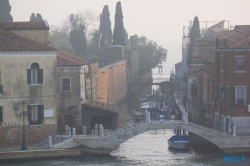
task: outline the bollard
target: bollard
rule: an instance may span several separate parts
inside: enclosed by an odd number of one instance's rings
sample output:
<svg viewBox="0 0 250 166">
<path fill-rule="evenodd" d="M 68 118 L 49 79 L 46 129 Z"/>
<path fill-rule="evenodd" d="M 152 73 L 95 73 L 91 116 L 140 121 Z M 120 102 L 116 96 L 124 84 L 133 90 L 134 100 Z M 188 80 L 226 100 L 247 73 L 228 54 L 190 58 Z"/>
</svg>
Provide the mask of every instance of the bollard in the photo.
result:
<svg viewBox="0 0 250 166">
<path fill-rule="evenodd" d="M 105 136 L 104 135 L 103 132 L 103 128 L 102 124 L 99 124 L 99 132 L 101 137 Z"/>
<path fill-rule="evenodd" d="M 72 128 L 72 138 L 76 138 L 76 129 L 74 128 Z"/>
<path fill-rule="evenodd" d="M 67 124 L 66 126 L 65 124 L 65 134 L 69 133 L 68 132 L 68 128 L 69 129 Z"/>
<path fill-rule="evenodd" d="M 94 130 L 91 130 L 91 134 L 93 135 L 94 134 Z"/>
<path fill-rule="evenodd" d="M 228 133 L 231 133 L 231 123 L 229 123 L 228 126 Z"/>
<path fill-rule="evenodd" d="M 49 146 L 48 147 L 49 149 L 53 147 L 52 140 L 52 136 L 48 136 L 48 142 Z"/>
<path fill-rule="evenodd" d="M 236 133 L 236 126 L 233 126 L 233 136 L 237 136 Z"/>
<path fill-rule="evenodd" d="M 145 111 L 146 117 L 146 123 L 151 123 L 150 117 L 150 113 L 147 111 Z"/>
<path fill-rule="evenodd" d="M 69 130 L 68 135 L 71 136 L 71 127 L 68 127 L 68 132 Z"/>
<path fill-rule="evenodd" d="M 95 134 L 98 135 L 98 126 L 99 125 L 95 124 Z"/>
<path fill-rule="evenodd" d="M 83 127 L 83 135 L 86 135 L 86 127 Z"/>
<path fill-rule="evenodd" d="M 185 119 L 186 117 L 186 123 L 188 123 L 188 113 L 184 113 L 186 114 Z"/>
</svg>

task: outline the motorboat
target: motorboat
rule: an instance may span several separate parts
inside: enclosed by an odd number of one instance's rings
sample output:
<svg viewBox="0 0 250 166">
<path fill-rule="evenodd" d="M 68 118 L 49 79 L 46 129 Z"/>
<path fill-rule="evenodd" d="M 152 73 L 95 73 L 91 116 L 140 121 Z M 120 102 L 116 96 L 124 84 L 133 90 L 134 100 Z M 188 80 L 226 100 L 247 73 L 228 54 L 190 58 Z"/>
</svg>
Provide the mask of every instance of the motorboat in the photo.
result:
<svg viewBox="0 0 250 166">
<path fill-rule="evenodd" d="M 173 136 L 169 139 L 168 140 L 168 144 L 169 148 L 182 149 L 184 150 L 189 148 L 190 144 L 190 138 L 187 136 L 179 136 L 175 135 L 177 136 Z"/>
</svg>

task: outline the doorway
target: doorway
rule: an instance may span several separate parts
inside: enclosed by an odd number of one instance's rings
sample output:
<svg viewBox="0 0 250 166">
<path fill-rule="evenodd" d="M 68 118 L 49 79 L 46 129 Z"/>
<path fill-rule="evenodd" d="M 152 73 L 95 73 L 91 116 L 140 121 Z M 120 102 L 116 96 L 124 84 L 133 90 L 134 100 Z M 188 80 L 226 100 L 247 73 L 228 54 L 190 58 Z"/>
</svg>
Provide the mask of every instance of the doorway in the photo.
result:
<svg viewBox="0 0 250 166">
<path fill-rule="evenodd" d="M 68 125 L 68 127 L 72 127 L 72 115 L 65 115 L 65 125 Z"/>
</svg>

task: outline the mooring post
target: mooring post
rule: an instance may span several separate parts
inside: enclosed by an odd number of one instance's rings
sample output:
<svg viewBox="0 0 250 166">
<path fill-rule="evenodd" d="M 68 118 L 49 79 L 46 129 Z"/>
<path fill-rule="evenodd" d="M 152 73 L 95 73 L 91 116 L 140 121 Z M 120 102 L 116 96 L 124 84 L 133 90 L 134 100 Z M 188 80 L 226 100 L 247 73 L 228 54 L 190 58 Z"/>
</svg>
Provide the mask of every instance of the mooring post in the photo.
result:
<svg viewBox="0 0 250 166">
<path fill-rule="evenodd" d="M 231 133 L 231 123 L 229 123 L 228 126 L 228 133 Z"/>
<path fill-rule="evenodd" d="M 86 127 L 83 127 L 83 135 L 86 135 Z"/>
<path fill-rule="evenodd" d="M 69 129 L 67 124 L 66 126 L 65 124 L 65 134 L 69 133 L 68 132 L 68 128 Z"/>
<path fill-rule="evenodd" d="M 101 137 L 105 136 L 104 135 L 103 132 L 103 128 L 102 124 L 99 124 L 99 132 Z"/>
<path fill-rule="evenodd" d="M 72 138 L 76 138 L 76 129 L 74 128 L 72 128 Z"/>
<path fill-rule="evenodd" d="M 95 134 L 98 135 L 98 124 L 95 124 Z"/>
<path fill-rule="evenodd" d="M 146 123 L 151 123 L 150 117 L 150 113 L 146 110 L 145 112 L 146 116 Z"/>
<path fill-rule="evenodd" d="M 236 126 L 233 126 L 233 136 L 237 136 L 236 131 Z"/>
<path fill-rule="evenodd" d="M 71 131 L 72 133 L 71 128 L 72 127 L 68 127 L 68 131 L 69 131 L 68 135 L 71 136 Z"/>
<path fill-rule="evenodd" d="M 49 149 L 53 147 L 52 138 L 52 136 L 48 136 L 48 142 L 49 146 L 48 147 Z"/>
</svg>

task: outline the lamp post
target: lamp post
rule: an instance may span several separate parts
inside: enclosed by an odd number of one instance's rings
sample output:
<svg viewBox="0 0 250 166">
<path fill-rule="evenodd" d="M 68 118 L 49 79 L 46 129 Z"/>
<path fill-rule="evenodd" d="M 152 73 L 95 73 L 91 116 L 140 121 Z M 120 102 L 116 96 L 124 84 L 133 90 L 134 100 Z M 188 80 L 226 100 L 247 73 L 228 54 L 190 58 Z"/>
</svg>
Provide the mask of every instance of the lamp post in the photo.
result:
<svg viewBox="0 0 250 166">
<path fill-rule="evenodd" d="M 23 100 L 22 105 L 23 110 L 18 116 L 18 109 L 16 108 L 14 109 L 16 117 L 24 116 L 23 117 L 23 137 L 21 150 L 27 150 L 28 149 L 26 145 L 26 134 L 25 121 L 25 117 L 27 114 L 28 113 L 24 111 L 25 106 L 25 102 Z"/>
</svg>

